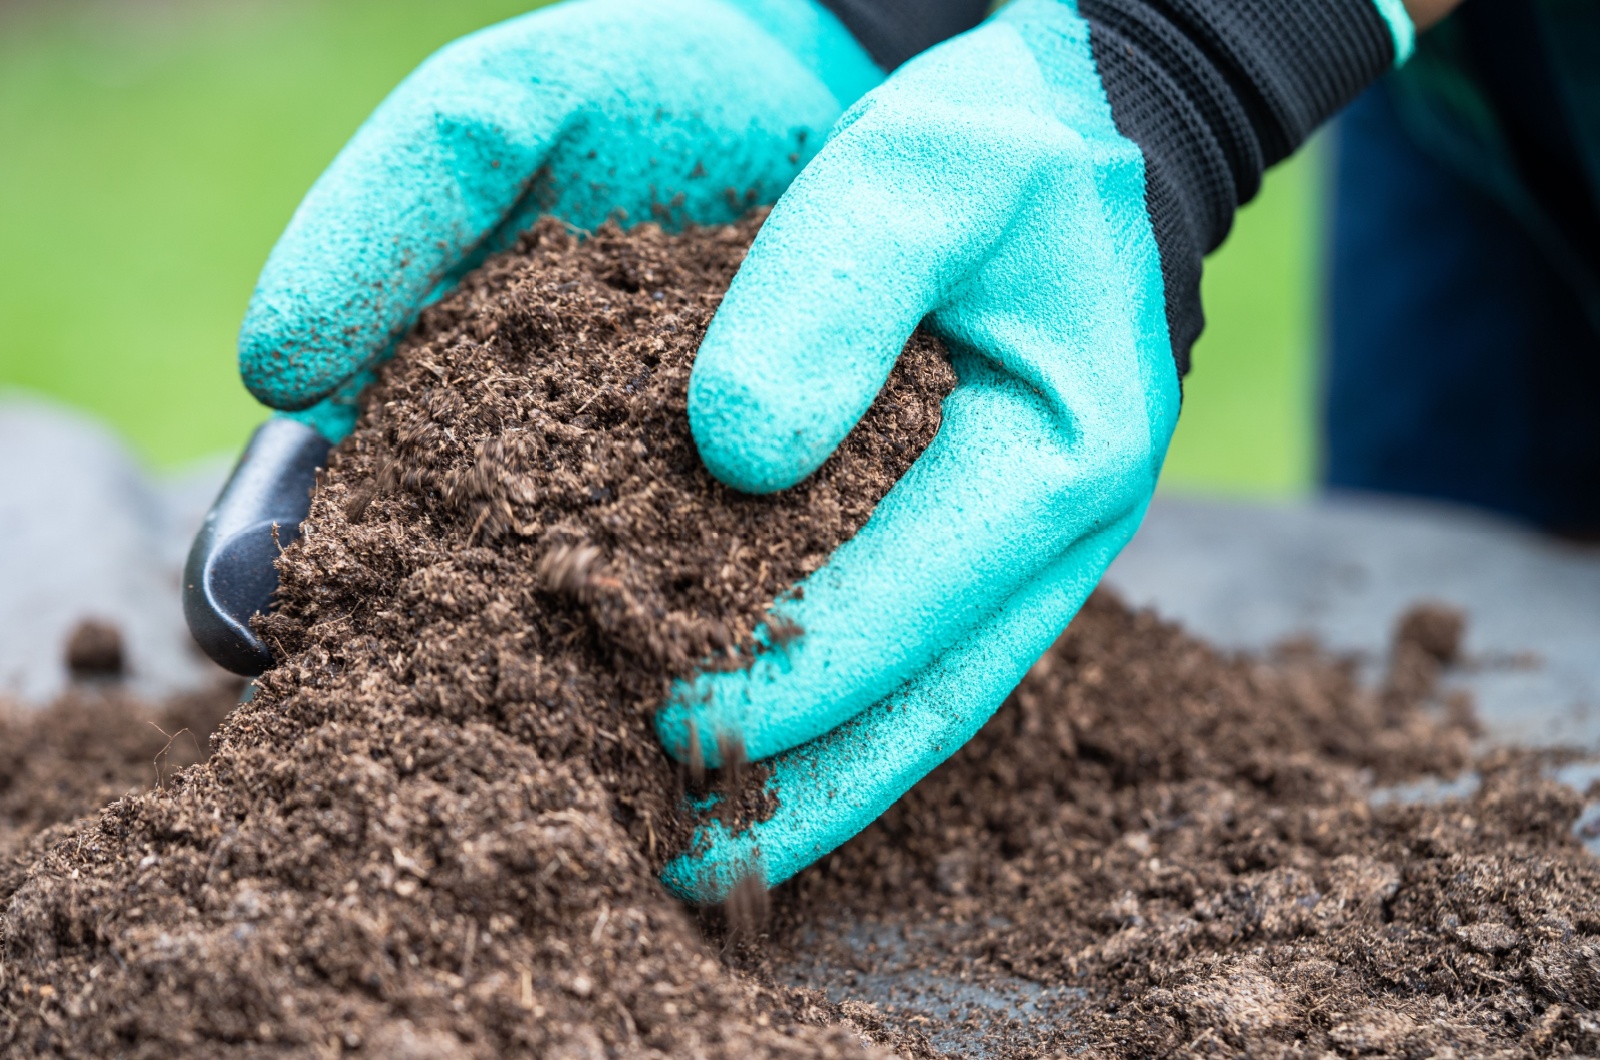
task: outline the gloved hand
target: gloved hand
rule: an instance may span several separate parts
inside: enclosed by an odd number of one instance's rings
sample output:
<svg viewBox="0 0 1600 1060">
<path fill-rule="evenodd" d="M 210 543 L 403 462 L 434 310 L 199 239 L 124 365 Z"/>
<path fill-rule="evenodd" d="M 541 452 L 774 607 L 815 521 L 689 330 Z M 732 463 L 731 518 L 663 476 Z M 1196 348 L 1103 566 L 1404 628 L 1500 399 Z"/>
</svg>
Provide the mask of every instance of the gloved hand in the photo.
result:
<svg viewBox="0 0 1600 1060">
<path fill-rule="evenodd" d="M 804 631 L 742 671 L 707 674 L 679 684 L 657 719 L 658 734 L 674 757 L 702 754 L 712 767 L 730 743 L 771 764 L 775 814 L 735 836 L 715 821 L 664 872 L 666 884 L 686 899 L 719 901 L 746 875 L 776 885 L 855 834 L 975 732 L 1065 627 L 1144 516 L 1179 412 L 1179 364 L 1198 330 L 1198 254 L 1219 242 L 1239 197 L 1247 197 L 1264 164 L 1296 145 L 1294 122 L 1317 108 L 1276 107 L 1270 89 L 1260 123 L 1247 114 L 1229 129 L 1229 99 L 1213 100 L 1199 120 L 1223 119 L 1221 195 L 1190 194 L 1211 148 L 1202 136 L 1132 141 L 1140 115 L 1114 114 L 1107 60 L 1122 61 L 1116 30 L 1085 19 L 1090 6 L 1152 19 L 1170 16 L 1162 0 L 1016 0 L 982 27 L 918 56 L 853 107 L 768 219 L 701 346 L 691 379 L 688 411 L 706 465 L 727 484 L 756 494 L 788 487 L 819 467 L 870 404 L 911 332 L 923 320 L 949 347 L 959 380 L 935 440 L 858 534 L 774 610 Z M 1283 0 L 1348 14 L 1358 59 L 1347 87 L 1313 67 L 1310 81 L 1337 106 L 1390 64 L 1401 45 L 1368 0 Z M 1246 43 L 1295 41 L 1272 4 Z M 1176 185 L 1177 221 L 1151 217 Z M 1173 34 L 1135 37 L 1169 47 Z M 1306 55 L 1326 43 L 1304 33 Z"/>
<path fill-rule="evenodd" d="M 754 760 L 773 756 L 776 815 L 736 837 L 714 823 L 697 849 L 668 866 L 667 884 L 685 897 L 715 901 L 751 871 L 774 885 L 856 833 L 977 730 L 1069 621 L 1143 517 L 1178 415 L 1179 385 L 1166 325 L 1160 260 L 1147 218 L 1140 150 L 1118 133 L 1099 86 L 1082 21 L 1063 3 L 1018 1 L 995 21 L 917 58 L 855 107 L 769 218 L 700 349 L 690 385 L 690 423 L 706 465 L 730 486 L 756 493 L 786 488 L 816 469 L 869 406 L 914 327 L 923 319 L 948 344 L 959 380 L 934 442 L 858 533 L 779 610 L 805 632 L 787 647 L 763 654 L 749 671 L 701 675 L 658 716 L 659 734 L 674 755 L 687 755 L 692 727 L 711 766 L 731 734 Z"/>
<path fill-rule="evenodd" d="M 250 391 L 273 408 L 292 410 L 335 442 L 353 427 L 356 396 L 420 310 L 490 253 L 506 247 L 543 212 L 590 230 L 622 210 L 630 220 L 725 222 L 778 195 L 816 152 L 842 109 L 883 78 L 882 72 L 848 30 L 816 0 L 571 0 L 467 36 L 431 57 L 383 102 L 308 193 L 263 269 L 239 338 L 241 372 Z"/>
</svg>

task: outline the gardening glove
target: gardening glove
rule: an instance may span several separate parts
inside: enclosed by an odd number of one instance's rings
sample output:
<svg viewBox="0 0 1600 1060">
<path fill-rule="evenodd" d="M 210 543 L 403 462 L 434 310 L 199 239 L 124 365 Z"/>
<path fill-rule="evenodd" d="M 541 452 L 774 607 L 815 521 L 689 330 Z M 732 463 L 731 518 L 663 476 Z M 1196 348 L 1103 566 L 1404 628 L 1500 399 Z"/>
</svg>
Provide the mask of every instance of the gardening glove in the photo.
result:
<svg viewBox="0 0 1600 1060">
<path fill-rule="evenodd" d="M 432 56 L 381 104 L 309 192 L 266 262 L 242 326 L 240 368 L 250 391 L 273 408 L 291 410 L 335 441 L 353 427 L 357 394 L 422 309 L 491 253 L 509 246 L 541 214 L 550 213 L 583 230 L 608 220 L 721 223 L 774 199 L 813 156 L 843 108 L 882 79 L 884 67 L 982 18 L 982 0 L 938 0 L 912 12 L 889 0 L 829 0 L 839 16 L 817 0 L 571 0 L 469 35 Z"/>
<path fill-rule="evenodd" d="M 769 636 L 749 670 L 706 674 L 678 685 L 657 718 L 658 733 L 672 755 L 717 766 L 728 747 L 770 762 L 771 817 L 735 832 L 714 820 L 663 873 L 668 887 L 689 900 L 720 901 L 746 877 L 773 886 L 846 841 L 973 735 L 1068 623 L 1144 516 L 1179 412 L 1180 377 L 1200 326 L 1200 257 L 1223 239 L 1237 205 L 1254 194 L 1262 172 L 1409 50 L 1411 26 L 1396 0 L 1277 0 L 1263 5 L 1221 0 L 1016 0 L 981 27 L 913 59 L 850 110 L 768 219 L 702 343 L 689 387 L 690 426 L 708 468 L 728 485 L 756 494 L 786 488 L 819 467 L 871 403 L 919 321 L 946 342 L 958 379 L 936 438 L 852 540 L 775 607 L 769 627 L 798 626 L 797 639 Z"/>
</svg>

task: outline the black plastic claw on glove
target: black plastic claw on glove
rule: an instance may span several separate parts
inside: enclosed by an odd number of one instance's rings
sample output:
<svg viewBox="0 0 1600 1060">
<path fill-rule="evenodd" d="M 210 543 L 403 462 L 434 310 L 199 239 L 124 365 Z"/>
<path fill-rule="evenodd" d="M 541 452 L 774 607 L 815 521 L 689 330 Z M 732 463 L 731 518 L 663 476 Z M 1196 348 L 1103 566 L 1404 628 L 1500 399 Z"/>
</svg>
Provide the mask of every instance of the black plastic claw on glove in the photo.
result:
<svg viewBox="0 0 1600 1060">
<path fill-rule="evenodd" d="M 279 581 L 275 561 L 280 550 L 299 536 L 301 524 L 308 513 L 317 470 L 324 466 L 331 445 L 315 428 L 275 415 L 256 430 L 210 511 L 193 544 L 185 567 L 183 601 L 185 617 L 193 638 L 211 659 L 233 672 L 253 678 L 273 665 L 271 652 L 250 627 L 251 616 L 268 611 Z"/>
</svg>

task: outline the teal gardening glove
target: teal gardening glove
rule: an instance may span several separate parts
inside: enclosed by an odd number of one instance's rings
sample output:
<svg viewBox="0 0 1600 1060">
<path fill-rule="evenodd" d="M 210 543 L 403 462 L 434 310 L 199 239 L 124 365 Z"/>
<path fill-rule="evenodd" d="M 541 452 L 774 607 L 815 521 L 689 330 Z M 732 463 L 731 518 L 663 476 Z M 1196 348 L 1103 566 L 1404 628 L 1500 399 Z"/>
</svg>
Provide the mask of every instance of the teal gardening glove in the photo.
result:
<svg viewBox="0 0 1600 1060">
<path fill-rule="evenodd" d="M 760 655 L 751 669 L 682 681 L 658 717 L 658 734 L 676 758 L 700 752 L 713 767 L 730 744 L 771 763 L 776 812 L 736 835 L 714 822 L 663 873 L 667 886 L 688 900 L 719 901 L 749 875 L 773 886 L 850 838 L 977 731 L 1071 619 L 1144 516 L 1179 412 L 1180 375 L 1199 327 L 1199 259 L 1225 236 L 1235 206 L 1254 194 L 1261 172 L 1408 50 L 1410 26 L 1396 0 L 1287 0 L 1259 6 L 1232 0 L 1017 0 L 980 28 L 917 57 L 853 107 L 768 219 L 700 348 L 688 395 L 691 425 L 706 465 L 729 486 L 756 493 L 786 488 L 819 467 L 870 404 L 911 332 L 922 321 L 947 343 L 959 379 L 935 441 L 852 539 L 775 610 L 804 633 Z"/>
<path fill-rule="evenodd" d="M 587 230 L 610 218 L 710 223 L 732 220 L 755 204 L 774 200 L 815 153 L 842 109 L 883 78 L 882 70 L 842 22 L 815 0 L 571 0 L 467 36 L 431 57 L 382 103 L 311 189 L 269 257 L 242 325 L 239 362 L 246 385 L 264 404 L 293 413 L 335 442 L 353 427 L 358 393 L 425 305 L 546 212 Z"/>
</svg>

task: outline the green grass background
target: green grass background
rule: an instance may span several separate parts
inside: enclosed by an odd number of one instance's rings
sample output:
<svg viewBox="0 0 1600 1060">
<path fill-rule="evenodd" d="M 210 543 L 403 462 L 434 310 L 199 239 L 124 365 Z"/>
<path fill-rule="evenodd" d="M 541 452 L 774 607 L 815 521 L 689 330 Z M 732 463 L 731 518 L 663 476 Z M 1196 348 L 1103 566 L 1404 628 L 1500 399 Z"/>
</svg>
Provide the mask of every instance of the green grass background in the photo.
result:
<svg viewBox="0 0 1600 1060">
<path fill-rule="evenodd" d="M 0 2 L 0 387 L 25 387 L 90 411 L 113 424 L 157 467 L 237 448 L 264 414 L 235 378 L 233 342 L 256 272 L 303 191 L 384 93 L 431 50 L 461 33 L 527 9 L 529 0 L 44 0 Z M 1210 326 L 1198 349 L 1164 482 L 1167 489 L 1282 495 L 1308 487 L 1311 470 L 1310 398 L 1314 341 L 1317 183 L 1315 159 L 1303 156 L 1271 175 L 1263 197 L 1241 214 L 1232 238 L 1208 265 L 1205 290 Z"/>
</svg>

